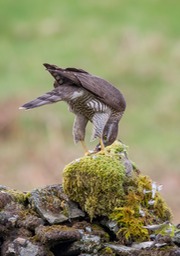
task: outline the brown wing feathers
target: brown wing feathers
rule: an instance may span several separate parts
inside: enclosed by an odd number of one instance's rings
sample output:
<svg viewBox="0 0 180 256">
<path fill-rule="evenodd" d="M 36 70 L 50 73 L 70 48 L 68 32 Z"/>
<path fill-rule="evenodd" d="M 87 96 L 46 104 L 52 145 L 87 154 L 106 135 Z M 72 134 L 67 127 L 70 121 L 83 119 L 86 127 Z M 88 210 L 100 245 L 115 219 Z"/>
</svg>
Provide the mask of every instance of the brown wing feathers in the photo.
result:
<svg viewBox="0 0 180 256">
<path fill-rule="evenodd" d="M 63 69 L 56 66 L 45 63 L 44 65 L 51 74 L 55 79 L 60 86 L 63 82 L 63 78 L 69 79 L 73 84 L 77 86 L 81 86 L 93 94 L 97 97 L 104 103 L 118 111 L 120 110 L 124 111 L 126 106 L 124 98 L 120 91 L 108 82 L 103 79 L 96 76 L 94 76 L 83 70 L 82 69 L 70 68 Z M 57 87 L 57 85 L 55 82 L 55 86 Z"/>
</svg>

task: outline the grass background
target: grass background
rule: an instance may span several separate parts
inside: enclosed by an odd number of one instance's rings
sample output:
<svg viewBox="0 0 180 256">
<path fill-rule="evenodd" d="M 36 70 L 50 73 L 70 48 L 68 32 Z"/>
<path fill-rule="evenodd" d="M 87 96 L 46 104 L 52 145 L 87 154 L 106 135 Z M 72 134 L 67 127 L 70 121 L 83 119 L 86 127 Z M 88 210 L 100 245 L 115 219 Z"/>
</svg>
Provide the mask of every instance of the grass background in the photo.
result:
<svg viewBox="0 0 180 256">
<path fill-rule="evenodd" d="M 162 193 L 166 200 L 173 210 L 175 223 L 177 222 L 180 208 L 180 174 L 179 170 L 180 154 L 180 138 L 179 134 L 180 124 L 180 39 L 179 18 L 180 2 L 176 0 L 101 0 L 97 1 L 93 0 L 46 1 L 2 0 L 0 4 L 0 143 L 0 183 L 14 188 L 26 190 L 62 181 L 61 176 L 64 165 L 83 154 L 80 144 L 74 146 L 71 134 L 73 115 L 68 112 L 65 103 L 51 105 L 28 112 L 22 112 L 18 110 L 19 106 L 52 88 L 52 78 L 43 68 L 42 63 L 46 62 L 64 67 L 70 66 L 79 67 L 110 81 L 122 91 L 127 101 L 127 109 L 120 125 L 119 137 L 125 144 L 129 145 L 129 156 L 145 174 L 164 186 Z M 87 143 L 89 148 L 93 148 L 95 144 L 89 142 L 91 126 L 87 130 Z"/>
</svg>

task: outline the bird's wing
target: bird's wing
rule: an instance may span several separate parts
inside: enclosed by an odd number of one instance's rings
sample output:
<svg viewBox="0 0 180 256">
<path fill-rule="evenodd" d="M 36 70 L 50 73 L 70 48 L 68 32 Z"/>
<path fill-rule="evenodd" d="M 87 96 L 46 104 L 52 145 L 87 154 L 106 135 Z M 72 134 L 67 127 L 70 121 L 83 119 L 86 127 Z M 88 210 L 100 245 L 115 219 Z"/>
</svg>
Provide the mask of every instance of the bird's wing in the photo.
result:
<svg viewBox="0 0 180 256">
<path fill-rule="evenodd" d="M 124 111 L 125 107 L 125 101 L 123 96 L 120 91 L 108 82 L 105 80 L 96 76 L 94 76 L 83 70 L 82 69 L 70 68 L 63 69 L 58 67 L 54 65 L 47 64 L 43 64 L 59 84 L 59 82 L 60 78 L 64 77 L 72 81 L 75 85 L 80 86 L 84 88 L 93 94 L 97 97 L 104 103 L 118 111 Z"/>
<path fill-rule="evenodd" d="M 120 91 L 111 84 L 105 80 L 101 78 L 88 74 L 88 75 L 81 73 L 80 73 L 75 74 L 75 75 L 81 83 L 82 87 L 89 91 L 93 94 L 97 96 L 100 100 L 109 106 L 113 108 L 118 111 L 121 110 L 122 104 L 124 105 L 124 100 L 123 96 Z"/>
<path fill-rule="evenodd" d="M 72 83 L 78 86 L 82 86 L 81 85 L 79 82 L 79 81 L 74 74 L 80 72 L 86 72 L 84 71 L 79 69 L 71 68 L 64 69 L 60 68 L 55 65 L 53 65 L 45 63 L 46 64 L 43 64 L 50 73 L 55 79 L 54 87 L 56 88 L 57 86 L 62 84 L 62 80 L 64 84 L 65 83 L 67 79 Z"/>
</svg>

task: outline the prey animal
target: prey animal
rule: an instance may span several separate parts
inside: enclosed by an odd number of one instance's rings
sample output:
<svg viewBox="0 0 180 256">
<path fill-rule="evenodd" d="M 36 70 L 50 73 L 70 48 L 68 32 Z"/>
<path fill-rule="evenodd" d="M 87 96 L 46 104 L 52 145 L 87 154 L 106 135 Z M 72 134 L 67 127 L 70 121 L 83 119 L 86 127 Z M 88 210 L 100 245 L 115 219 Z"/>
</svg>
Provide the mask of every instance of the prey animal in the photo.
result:
<svg viewBox="0 0 180 256">
<path fill-rule="evenodd" d="M 64 100 L 69 105 L 69 110 L 75 114 L 75 119 L 73 127 L 73 132 L 74 142 L 76 143 L 80 141 L 86 153 L 89 152 L 85 144 L 85 130 L 89 120 L 93 125 L 92 141 L 98 137 L 101 150 L 103 150 L 105 146 L 110 145 L 114 142 L 118 134 L 118 125 L 126 107 L 126 103 L 122 93 L 110 83 L 99 77 L 93 75 L 81 69 L 73 68 L 59 68 L 57 65 L 43 64 L 55 80 L 54 83 L 54 89 L 27 103 L 20 107 L 20 109 L 30 109 Z"/>
</svg>

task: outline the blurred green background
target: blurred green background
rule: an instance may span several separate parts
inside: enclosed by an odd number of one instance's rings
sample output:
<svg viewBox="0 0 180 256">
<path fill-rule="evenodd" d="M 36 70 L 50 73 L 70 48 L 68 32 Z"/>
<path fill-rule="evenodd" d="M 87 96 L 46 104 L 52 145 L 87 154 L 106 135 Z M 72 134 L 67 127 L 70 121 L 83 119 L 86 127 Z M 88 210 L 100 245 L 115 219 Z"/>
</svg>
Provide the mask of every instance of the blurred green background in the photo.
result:
<svg viewBox="0 0 180 256">
<path fill-rule="evenodd" d="M 127 109 L 120 123 L 119 138 L 129 146 L 129 156 L 137 164 L 144 174 L 150 175 L 152 179 L 163 185 L 162 194 L 174 212 L 174 220 L 178 222 L 178 215 L 180 208 L 180 187 L 179 156 L 180 138 L 179 134 L 180 112 L 180 1 L 172 0 L 106 0 L 76 0 L 29 1 L 19 0 L 2 0 L 0 4 L 0 129 L 0 183 L 17 189 L 26 190 L 62 181 L 61 176 L 64 165 L 83 154 L 81 145 L 74 145 L 71 133 L 73 121 L 73 115 L 67 111 L 66 103 L 54 104 L 26 112 L 17 110 L 19 106 L 52 89 L 53 78 L 44 70 L 42 63 L 46 62 L 63 67 L 72 66 L 82 68 L 115 84 L 123 93 L 127 102 Z M 87 140 L 88 147 L 92 149 L 96 143 L 89 143 L 91 128 L 91 124 L 88 129 Z"/>
</svg>

